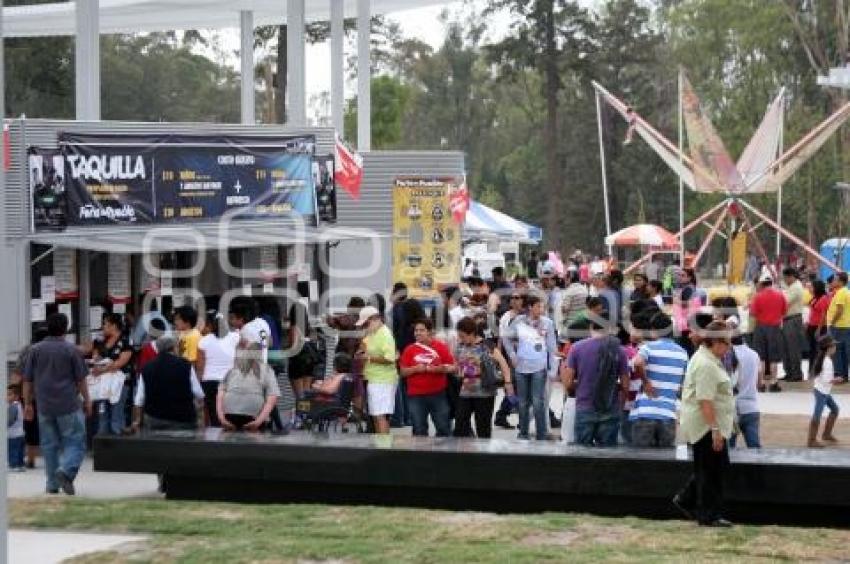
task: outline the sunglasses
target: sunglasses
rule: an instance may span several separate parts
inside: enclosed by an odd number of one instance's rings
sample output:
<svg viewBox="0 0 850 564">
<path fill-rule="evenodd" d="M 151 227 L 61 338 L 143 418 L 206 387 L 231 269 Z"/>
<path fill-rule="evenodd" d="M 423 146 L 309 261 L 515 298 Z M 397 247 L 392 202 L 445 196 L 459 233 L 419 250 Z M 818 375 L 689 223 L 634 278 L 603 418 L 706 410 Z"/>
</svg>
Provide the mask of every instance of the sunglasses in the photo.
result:
<svg viewBox="0 0 850 564">
<path fill-rule="evenodd" d="M 522 296 L 518 295 L 515 295 L 511 296 L 511 299 L 522 299 Z"/>
</svg>

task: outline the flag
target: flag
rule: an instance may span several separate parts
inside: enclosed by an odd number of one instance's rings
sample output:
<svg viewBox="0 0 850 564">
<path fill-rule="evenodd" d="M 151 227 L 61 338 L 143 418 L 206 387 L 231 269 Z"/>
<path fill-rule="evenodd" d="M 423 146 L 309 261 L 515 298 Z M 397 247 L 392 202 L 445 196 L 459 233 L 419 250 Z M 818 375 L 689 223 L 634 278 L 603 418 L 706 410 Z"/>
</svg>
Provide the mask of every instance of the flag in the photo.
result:
<svg viewBox="0 0 850 564">
<path fill-rule="evenodd" d="M 470 196 L 465 176 L 459 186 L 455 187 L 451 192 L 450 197 L 450 210 L 455 223 L 461 224 L 465 221 L 465 217 L 470 207 Z"/>
<path fill-rule="evenodd" d="M 335 140 L 334 179 L 334 183 L 346 191 L 355 199 L 359 199 L 360 195 L 360 191 L 363 175 L 363 161 L 362 156 L 350 150 L 343 142 L 337 134 Z"/>
</svg>

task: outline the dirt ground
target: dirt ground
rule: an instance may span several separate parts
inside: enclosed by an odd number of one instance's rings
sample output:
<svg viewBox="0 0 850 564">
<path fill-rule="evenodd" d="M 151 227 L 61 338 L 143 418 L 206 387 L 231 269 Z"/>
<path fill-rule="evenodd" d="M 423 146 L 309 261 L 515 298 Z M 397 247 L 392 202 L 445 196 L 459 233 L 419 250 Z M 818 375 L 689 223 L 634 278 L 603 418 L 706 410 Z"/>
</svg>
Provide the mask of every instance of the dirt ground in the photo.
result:
<svg viewBox="0 0 850 564">
<path fill-rule="evenodd" d="M 782 447 L 793 448 L 806 446 L 808 427 L 810 418 L 807 416 L 762 414 L 760 424 L 761 443 L 765 447 Z M 850 422 L 846 419 L 839 419 L 833 432 L 840 442 L 834 445 L 834 448 L 850 449 Z M 821 422 L 821 433 L 826 418 L 824 417 Z"/>
</svg>

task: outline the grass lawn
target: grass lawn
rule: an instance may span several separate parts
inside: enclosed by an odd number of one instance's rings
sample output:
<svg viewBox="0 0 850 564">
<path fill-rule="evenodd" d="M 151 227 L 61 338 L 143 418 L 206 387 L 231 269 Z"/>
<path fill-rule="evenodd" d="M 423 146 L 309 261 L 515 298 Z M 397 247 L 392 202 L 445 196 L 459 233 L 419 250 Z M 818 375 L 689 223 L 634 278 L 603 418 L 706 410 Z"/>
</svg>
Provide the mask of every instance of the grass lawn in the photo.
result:
<svg viewBox="0 0 850 564">
<path fill-rule="evenodd" d="M 844 560 L 850 553 L 850 532 L 826 529 L 738 526 L 729 530 L 705 530 L 683 521 L 656 521 L 633 518 L 604 518 L 575 514 L 504 515 L 370 507 L 348 507 L 309 505 L 252 505 L 145 500 L 103 501 L 54 497 L 11 501 L 11 524 L 18 528 L 43 528 L 93 532 L 146 534 L 151 541 L 118 553 L 97 553 L 76 562 L 437 562 L 441 563 L 496 562 L 705 561 Z"/>
</svg>

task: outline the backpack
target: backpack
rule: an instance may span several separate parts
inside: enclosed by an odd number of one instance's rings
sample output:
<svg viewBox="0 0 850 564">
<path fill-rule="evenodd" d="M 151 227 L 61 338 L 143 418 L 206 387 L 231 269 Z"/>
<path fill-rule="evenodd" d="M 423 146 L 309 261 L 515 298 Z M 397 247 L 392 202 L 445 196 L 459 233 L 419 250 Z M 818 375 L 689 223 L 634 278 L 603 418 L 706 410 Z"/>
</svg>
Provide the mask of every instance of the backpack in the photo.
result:
<svg viewBox="0 0 850 564">
<path fill-rule="evenodd" d="M 612 412 L 614 407 L 618 386 L 619 372 L 620 342 L 616 337 L 606 336 L 600 348 L 596 382 L 593 392 L 593 408 L 599 414 L 606 414 Z"/>
</svg>

